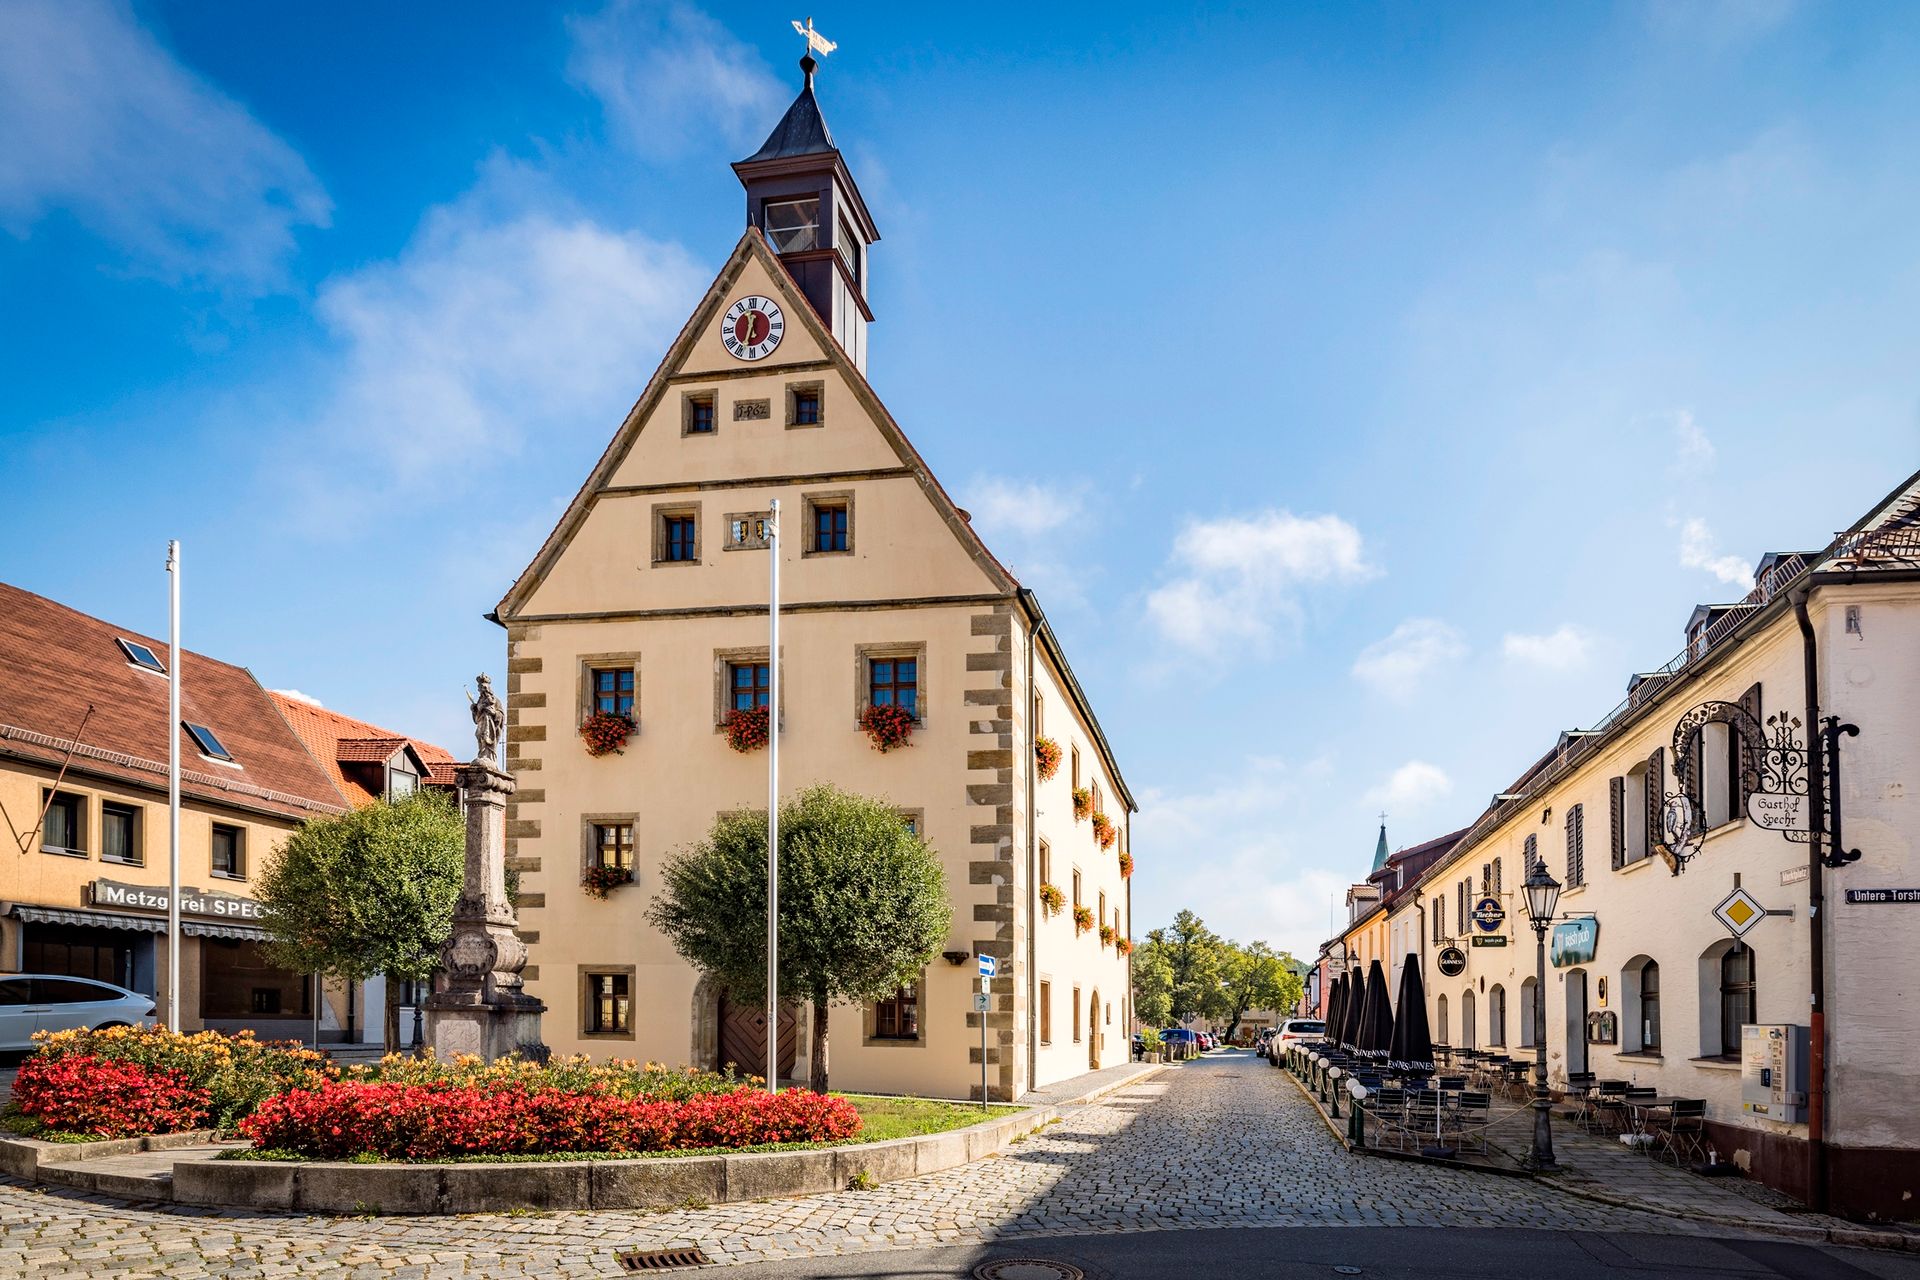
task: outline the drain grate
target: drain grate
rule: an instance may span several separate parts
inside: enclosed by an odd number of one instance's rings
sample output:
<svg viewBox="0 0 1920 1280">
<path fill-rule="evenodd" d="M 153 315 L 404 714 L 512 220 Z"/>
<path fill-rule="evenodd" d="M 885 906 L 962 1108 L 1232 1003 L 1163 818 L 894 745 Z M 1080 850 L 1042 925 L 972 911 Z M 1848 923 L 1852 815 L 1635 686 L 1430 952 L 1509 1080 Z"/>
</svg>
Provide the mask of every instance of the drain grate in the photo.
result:
<svg viewBox="0 0 1920 1280">
<path fill-rule="evenodd" d="M 712 1261 L 700 1248 L 690 1248 L 638 1250 L 616 1254 L 616 1259 L 623 1270 L 630 1272 L 652 1271 L 711 1265 Z"/>
<path fill-rule="evenodd" d="M 1007 1258 L 990 1261 L 977 1266 L 972 1273 L 976 1280 L 1084 1280 L 1084 1274 L 1079 1268 L 1060 1261 L 1025 1258 Z"/>
</svg>

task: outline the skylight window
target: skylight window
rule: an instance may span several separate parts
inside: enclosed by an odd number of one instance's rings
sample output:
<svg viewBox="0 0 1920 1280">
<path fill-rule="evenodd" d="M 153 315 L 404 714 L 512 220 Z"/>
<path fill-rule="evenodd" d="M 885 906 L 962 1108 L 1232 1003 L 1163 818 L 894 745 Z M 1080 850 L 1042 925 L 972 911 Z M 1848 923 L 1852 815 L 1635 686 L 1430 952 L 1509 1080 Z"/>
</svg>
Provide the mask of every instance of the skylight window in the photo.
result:
<svg viewBox="0 0 1920 1280">
<path fill-rule="evenodd" d="M 131 664 L 141 668 L 164 674 L 166 669 L 158 655 L 149 646 L 117 636 L 117 641 Z"/>
<path fill-rule="evenodd" d="M 193 738 L 204 755 L 217 760 L 232 762 L 234 758 L 224 746 L 213 730 L 206 726 L 190 722 L 183 722 L 185 729 Z"/>
</svg>

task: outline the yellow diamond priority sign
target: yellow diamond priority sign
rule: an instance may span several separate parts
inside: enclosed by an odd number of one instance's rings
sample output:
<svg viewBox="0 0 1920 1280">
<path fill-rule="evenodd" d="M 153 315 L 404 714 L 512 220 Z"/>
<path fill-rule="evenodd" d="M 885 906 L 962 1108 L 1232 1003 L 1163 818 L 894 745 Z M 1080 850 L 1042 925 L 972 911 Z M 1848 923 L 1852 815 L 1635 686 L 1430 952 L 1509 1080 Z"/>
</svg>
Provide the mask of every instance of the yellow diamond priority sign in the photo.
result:
<svg viewBox="0 0 1920 1280">
<path fill-rule="evenodd" d="M 1724 924 L 1735 937 L 1742 937 L 1766 915 L 1766 909 L 1743 888 L 1737 888 L 1713 910 L 1713 915 Z"/>
</svg>

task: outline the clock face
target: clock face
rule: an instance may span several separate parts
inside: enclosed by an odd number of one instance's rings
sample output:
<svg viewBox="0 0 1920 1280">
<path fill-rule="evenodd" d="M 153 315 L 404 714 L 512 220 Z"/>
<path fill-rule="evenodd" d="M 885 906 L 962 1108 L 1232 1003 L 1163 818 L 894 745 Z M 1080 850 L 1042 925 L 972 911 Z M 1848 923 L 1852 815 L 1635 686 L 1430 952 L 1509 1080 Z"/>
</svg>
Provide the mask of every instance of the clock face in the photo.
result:
<svg viewBox="0 0 1920 1280">
<path fill-rule="evenodd" d="M 781 342 L 785 328 L 783 312 L 775 302 L 763 296 L 749 295 L 738 300 L 730 306 L 725 315 L 722 327 L 722 341 L 729 353 L 738 359 L 756 361 L 772 353 Z"/>
</svg>

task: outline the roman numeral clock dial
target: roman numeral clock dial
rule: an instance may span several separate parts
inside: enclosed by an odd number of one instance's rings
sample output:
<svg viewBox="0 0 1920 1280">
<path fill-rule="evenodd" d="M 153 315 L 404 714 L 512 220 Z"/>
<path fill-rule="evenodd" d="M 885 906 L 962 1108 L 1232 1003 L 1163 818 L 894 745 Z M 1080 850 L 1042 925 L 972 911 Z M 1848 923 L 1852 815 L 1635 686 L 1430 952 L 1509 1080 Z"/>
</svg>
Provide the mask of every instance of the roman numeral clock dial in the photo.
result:
<svg viewBox="0 0 1920 1280">
<path fill-rule="evenodd" d="M 722 341 L 729 354 L 741 360 L 757 361 L 772 353 L 779 345 L 783 337 L 785 325 L 783 313 L 775 302 L 763 296 L 749 295 L 734 302 L 725 313 L 722 329 Z"/>
</svg>

